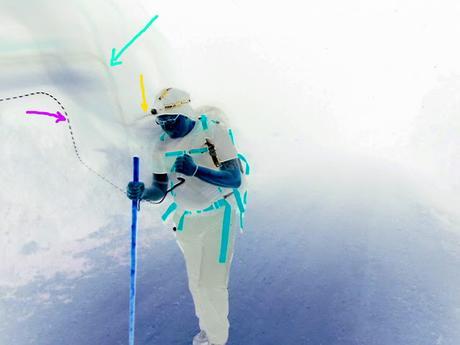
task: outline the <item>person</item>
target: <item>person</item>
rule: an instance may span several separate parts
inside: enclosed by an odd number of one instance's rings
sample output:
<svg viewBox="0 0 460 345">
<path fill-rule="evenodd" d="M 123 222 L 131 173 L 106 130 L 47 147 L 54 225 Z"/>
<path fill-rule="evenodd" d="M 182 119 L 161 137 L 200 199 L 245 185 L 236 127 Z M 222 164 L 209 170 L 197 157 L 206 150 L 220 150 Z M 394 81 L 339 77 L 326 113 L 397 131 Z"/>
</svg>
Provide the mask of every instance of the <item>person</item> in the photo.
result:
<svg viewBox="0 0 460 345">
<path fill-rule="evenodd" d="M 157 201 L 163 199 L 174 182 L 181 176 L 185 181 L 171 191 L 174 201 L 164 216 L 174 211 L 173 220 L 176 240 L 185 260 L 189 287 L 195 307 L 195 313 L 199 320 L 200 331 L 193 339 L 193 345 L 225 345 L 228 339 L 230 326 L 228 318 L 229 309 L 228 294 L 229 274 L 234 252 L 235 236 L 240 223 L 238 217 L 238 189 L 242 183 L 242 165 L 228 128 L 222 121 L 209 121 L 203 113 L 198 119 L 190 103 L 189 93 L 173 88 L 165 88 L 155 98 L 154 107 L 151 112 L 156 122 L 164 132 L 156 144 L 153 159 L 153 179 L 151 187 L 146 188 L 143 182 L 130 182 L 127 187 L 127 194 L 130 199 Z"/>
</svg>

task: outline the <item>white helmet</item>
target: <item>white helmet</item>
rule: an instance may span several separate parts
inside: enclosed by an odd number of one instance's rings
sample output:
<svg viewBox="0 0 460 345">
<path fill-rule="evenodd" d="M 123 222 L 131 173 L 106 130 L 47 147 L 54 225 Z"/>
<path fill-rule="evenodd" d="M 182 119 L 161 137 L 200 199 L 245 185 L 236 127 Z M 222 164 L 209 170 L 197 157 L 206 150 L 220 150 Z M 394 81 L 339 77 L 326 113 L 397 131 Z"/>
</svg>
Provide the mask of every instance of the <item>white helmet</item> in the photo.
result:
<svg viewBox="0 0 460 345">
<path fill-rule="evenodd" d="M 177 114 L 184 115 L 192 119 L 195 118 L 193 109 L 190 105 L 190 95 L 186 92 L 179 89 L 173 88 L 165 88 L 158 93 L 154 100 L 153 109 L 151 110 L 151 114 L 157 116 L 170 114 L 174 115 Z"/>
</svg>

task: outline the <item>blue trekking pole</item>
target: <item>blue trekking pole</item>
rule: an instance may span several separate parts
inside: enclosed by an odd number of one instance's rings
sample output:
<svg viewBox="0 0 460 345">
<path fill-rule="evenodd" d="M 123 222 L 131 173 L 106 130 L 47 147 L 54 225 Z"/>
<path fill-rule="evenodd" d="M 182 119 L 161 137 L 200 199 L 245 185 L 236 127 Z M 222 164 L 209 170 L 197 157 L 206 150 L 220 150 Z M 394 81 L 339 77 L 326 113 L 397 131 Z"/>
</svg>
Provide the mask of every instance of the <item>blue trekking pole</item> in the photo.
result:
<svg viewBox="0 0 460 345">
<path fill-rule="evenodd" d="M 136 259 L 136 251 L 137 229 L 137 220 L 138 204 L 139 200 L 134 199 L 132 202 L 132 214 L 131 237 L 131 261 L 130 280 L 130 284 L 129 325 L 129 345 L 134 345 L 135 319 L 135 310 L 136 288 L 136 268 L 137 264 Z M 139 182 L 139 157 L 133 157 L 133 182 Z"/>
</svg>

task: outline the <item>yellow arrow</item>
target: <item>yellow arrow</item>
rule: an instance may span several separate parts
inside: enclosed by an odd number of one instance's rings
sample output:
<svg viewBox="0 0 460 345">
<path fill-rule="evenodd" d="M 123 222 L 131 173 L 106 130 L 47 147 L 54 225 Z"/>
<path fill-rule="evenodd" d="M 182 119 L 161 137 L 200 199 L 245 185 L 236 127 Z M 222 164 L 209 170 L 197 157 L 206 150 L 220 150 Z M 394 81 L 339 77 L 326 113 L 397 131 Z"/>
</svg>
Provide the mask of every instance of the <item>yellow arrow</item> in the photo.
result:
<svg viewBox="0 0 460 345">
<path fill-rule="evenodd" d="M 142 101 L 141 107 L 144 112 L 146 112 L 148 108 L 148 105 L 146 100 L 145 91 L 143 75 L 141 73 L 140 76 L 140 84 L 142 95 Z"/>
</svg>

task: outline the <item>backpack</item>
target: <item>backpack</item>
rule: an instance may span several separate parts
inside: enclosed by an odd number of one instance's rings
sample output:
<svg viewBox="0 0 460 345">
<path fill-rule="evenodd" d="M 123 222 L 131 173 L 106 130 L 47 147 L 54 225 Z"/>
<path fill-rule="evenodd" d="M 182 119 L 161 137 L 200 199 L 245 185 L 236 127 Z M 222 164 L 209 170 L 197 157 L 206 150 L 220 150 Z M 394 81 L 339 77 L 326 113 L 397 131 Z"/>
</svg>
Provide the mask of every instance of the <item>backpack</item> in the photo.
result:
<svg viewBox="0 0 460 345">
<path fill-rule="evenodd" d="M 177 231 L 184 231 L 187 215 L 211 212 L 223 207 L 225 208 L 222 226 L 222 232 L 220 253 L 218 263 L 226 263 L 230 226 L 231 210 L 234 206 L 226 199 L 233 196 L 239 217 L 239 224 L 240 232 L 243 233 L 243 225 L 244 216 L 247 206 L 248 186 L 247 181 L 247 177 L 250 173 L 250 168 L 247 160 L 244 155 L 238 152 L 237 156 L 241 173 L 241 185 L 237 188 L 233 188 L 231 193 L 224 195 L 221 187 L 216 186 L 222 197 L 204 209 L 198 210 L 184 210 L 176 227 Z M 207 131 L 211 126 L 220 125 L 227 125 L 226 116 L 221 110 L 215 107 L 202 107 L 197 109 L 198 113 L 197 120 L 203 131 Z M 178 207 L 177 203 L 173 201 L 161 217 L 164 223 L 169 217 Z M 209 148 L 196 148 L 183 153 L 193 154 L 198 153 L 209 152 Z M 229 127 L 227 132 L 233 144 L 236 146 L 234 133 Z M 177 155 L 179 153 L 175 151 L 173 152 L 164 152 L 165 156 L 169 156 L 173 154 Z M 159 139 L 164 140 L 165 132 Z M 175 193 L 171 192 L 172 196 L 175 197 Z"/>
</svg>

